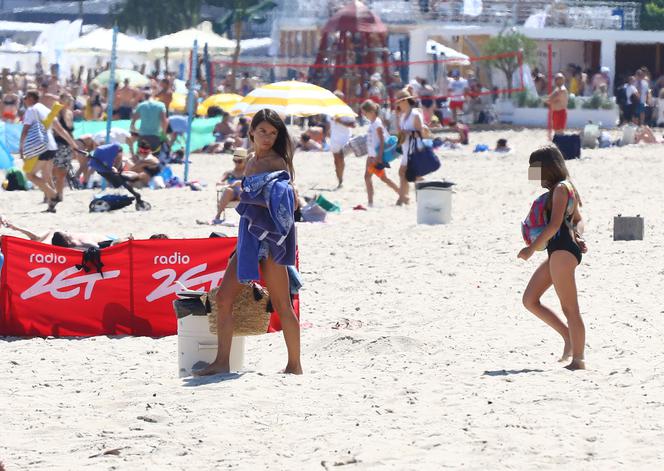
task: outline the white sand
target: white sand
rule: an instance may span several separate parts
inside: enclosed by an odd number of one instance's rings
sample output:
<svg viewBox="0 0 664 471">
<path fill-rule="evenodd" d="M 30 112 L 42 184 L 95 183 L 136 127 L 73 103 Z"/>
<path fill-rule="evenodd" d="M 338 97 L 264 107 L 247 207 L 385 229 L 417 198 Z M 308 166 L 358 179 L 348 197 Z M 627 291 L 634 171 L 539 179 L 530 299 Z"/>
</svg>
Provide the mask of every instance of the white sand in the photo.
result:
<svg viewBox="0 0 664 471">
<path fill-rule="evenodd" d="M 366 202 L 363 184 L 364 159 L 348 158 L 346 188 L 327 196 L 341 203 L 344 211 L 324 224 L 298 226 L 303 276 L 302 319 L 313 326 L 302 330 L 304 377 L 288 377 L 275 373 L 285 365 L 285 347 L 280 333 L 247 340 L 246 371 L 235 379 L 178 380 L 175 338 L 0 339 L 0 459 L 8 469 L 195 469 L 300 470 L 331 469 L 656 469 L 664 463 L 664 325 L 662 296 L 664 273 L 662 193 L 664 146 L 636 146 L 584 152 L 584 160 L 568 163 L 584 202 L 589 251 L 578 271 L 579 301 L 587 328 L 587 361 L 590 371 L 571 373 L 555 362 L 562 350 L 561 339 L 521 306 L 521 295 L 543 252 L 526 264 L 515 257 L 522 244 L 519 226 L 533 198 L 542 191 L 526 179 L 528 153 L 546 140 L 544 131 L 523 131 L 473 133 L 470 149 L 445 153 L 440 174 L 457 183 L 452 225 L 430 227 L 415 225 L 415 207 L 393 208 L 396 196 L 377 182 L 377 208 L 367 212 L 351 211 L 352 206 Z M 112 214 L 87 214 L 91 192 L 68 193 L 56 215 L 40 214 L 40 193 L 0 193 L 1 213 L 36 229 L 62 228 L 119 233 L 121 228 L 140 237 L 162 231 L 174 236 L 206 236 L 213 228 L 195 225 L 195 219 L 213 217 L 215 192 L 212 185 L 202 192 L 183 190 L 143 191 L 155 209 L 145 214 L 129 208 Z M 299 154 L 296 160 L 297 182 L 306 195 L 313 186 L 334 187 L 331 155 Z M 618 214 L 646 216 L 645 242 L 612 242 L 612 217 Z M 192 176 L 212 182 L 230 165 L 230 156 L 196 156 Z M 470 153 L 476 143 L 492 144 L 504 135 L 517 152 L 500 157 Z M 118 455 L 90 456 L 118 448 Z M 348 319 L 352 328 L 334 329 Z M 551 292 L 545 300 L 559 308 Z"/>
</svg>

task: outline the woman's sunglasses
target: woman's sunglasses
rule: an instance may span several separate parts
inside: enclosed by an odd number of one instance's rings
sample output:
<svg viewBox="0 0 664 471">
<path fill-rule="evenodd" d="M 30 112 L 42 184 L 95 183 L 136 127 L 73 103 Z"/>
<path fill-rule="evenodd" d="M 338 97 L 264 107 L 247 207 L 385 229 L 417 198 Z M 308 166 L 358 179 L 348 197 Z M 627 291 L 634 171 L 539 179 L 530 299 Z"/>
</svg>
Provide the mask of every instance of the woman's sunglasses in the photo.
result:
<svg viewBox="0 0 664 471">
<path fill-rule="evenodd" d="M 244 163 L 244 160 L 242 159 L 233 159 L 233 161 L 235 164 L 239 164 Z"/>
</svg>

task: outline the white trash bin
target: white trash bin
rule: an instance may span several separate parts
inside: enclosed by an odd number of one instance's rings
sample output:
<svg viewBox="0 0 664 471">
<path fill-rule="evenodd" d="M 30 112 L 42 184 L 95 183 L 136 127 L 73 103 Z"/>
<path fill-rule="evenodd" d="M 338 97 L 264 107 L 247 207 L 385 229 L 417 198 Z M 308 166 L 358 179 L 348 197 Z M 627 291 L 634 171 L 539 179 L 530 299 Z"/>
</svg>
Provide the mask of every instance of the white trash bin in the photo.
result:
<svg viewBox="0 0 664 471">
<path fill-rule="evenodd" d="M 417 224 L 446 224 L 451 221 L 452 203 L 452 195 L 454 192 L 451 187 L 455 183 L 443 181 L 430 181 L 426 182 L 421 182 L 416 184 L 417 209 Z"/>
<path fill-rule="evenodd" d="M 191 376 L 192 369 L 199 369 L 215 360 L 217 352 L 217 336 L 209 332 L 208 315 L 188 315 L 177 320 L 178 324 L 178 365 L 179 377 Z M 237 371 L 242 369 L 244 362 L 245 337 L 233 337 L 230 355 L 230 371 Z"/>
</svg>

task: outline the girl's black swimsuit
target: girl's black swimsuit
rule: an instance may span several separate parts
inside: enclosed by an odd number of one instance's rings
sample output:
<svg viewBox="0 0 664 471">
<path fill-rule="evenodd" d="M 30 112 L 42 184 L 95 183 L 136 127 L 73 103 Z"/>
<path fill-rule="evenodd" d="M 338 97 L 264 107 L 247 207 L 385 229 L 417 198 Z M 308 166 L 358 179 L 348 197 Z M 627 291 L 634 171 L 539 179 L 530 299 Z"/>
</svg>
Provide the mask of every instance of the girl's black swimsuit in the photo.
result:
<svg viewBox="0 0 664 471">
<path fill-rule="evenodd" d="M 547 245 L 547 252 L 550 257 L 553 252 L 560 250 L 568 251 L 575 256 L 579 264 L 581 263 L 582 259 L 581 249 L 575 241 L 572 234 L 573 221 L 574 212 L 571 215 L 565 214 L 564 218 L 559 229 L 553 237 L 549 241 Z M 549 221 L 551 216 L 551 210 L 548 210 L 548 215 Z"/>
</svg>

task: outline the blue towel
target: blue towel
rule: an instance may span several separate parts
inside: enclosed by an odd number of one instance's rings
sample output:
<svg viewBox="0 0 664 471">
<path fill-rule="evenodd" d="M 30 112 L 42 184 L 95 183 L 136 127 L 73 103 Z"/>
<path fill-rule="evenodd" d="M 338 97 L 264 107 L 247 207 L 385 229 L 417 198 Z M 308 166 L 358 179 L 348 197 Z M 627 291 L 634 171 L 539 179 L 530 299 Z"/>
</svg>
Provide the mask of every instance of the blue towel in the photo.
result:
<svg viewBox="0 0 664 471">
<path fill-rule="evenodd" d="M 295 265 L 296 251 L 296 242 L 294 222 L 294 192 L 289 184 L 290 178 L 287 172 L 279 171 L 248 176 L 243 179 L 239 205 L 236 210 L 241 216 L 238 234 L 237 253 L 237 279 L 242 283 L 259 279 L 259 261 L 269 255 L 277 263 L 283 265 Z"/>
</svg>

